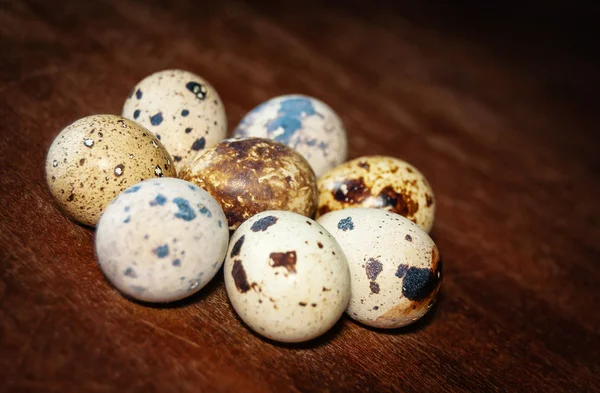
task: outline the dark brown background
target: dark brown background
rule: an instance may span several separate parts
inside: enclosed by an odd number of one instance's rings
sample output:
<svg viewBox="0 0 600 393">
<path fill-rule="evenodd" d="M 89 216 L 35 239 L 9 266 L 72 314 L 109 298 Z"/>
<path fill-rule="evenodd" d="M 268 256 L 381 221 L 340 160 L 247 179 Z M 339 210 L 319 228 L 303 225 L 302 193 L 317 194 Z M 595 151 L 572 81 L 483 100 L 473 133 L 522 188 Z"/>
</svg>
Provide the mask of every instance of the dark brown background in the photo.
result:
<svg viewBox="0 0 600 393">
<path fill-rule="evenodd" d="M 597 44 L 592 37 L 598 10 L 542 3 L 448 6 L 444 1 L 415 4 L 352 1 L 271 6 L 237 3 L 178 1 L 0 1 L 0 391 L 162 391 L 476 391 L 599 391 L 599 335 L 600 179 Z M 228 305 L 220 277 L 193 298 L 172 307 L 147 307 L 123 299 L 103 278 L 95 263 L 92 231 L 74 224 L 56 211 L 46 186 L 43 172 L 46 149 L 62 127 L 82 116 L 99 113 L 117 113 L 133 84 L 153 71 L 176 67 L 198 72 L 216 85 L 226 105 L 231 128 L 256 104 L 282 93 L 303 93 L 316 96 L 335 108 L 348 128 L 351 158 L 366 154 L 388 154 L 408 160 L 426 173 L 437 195 L 438 211 L 433 237 L 443 254 L 446 269 L 442 298 L 432 314 L 410 328 L 384 333 L 366 329 L 345 318 L 330 333 L 313 343 L 287 347 L 264 341 L 242 326 Z"/>
</svg>

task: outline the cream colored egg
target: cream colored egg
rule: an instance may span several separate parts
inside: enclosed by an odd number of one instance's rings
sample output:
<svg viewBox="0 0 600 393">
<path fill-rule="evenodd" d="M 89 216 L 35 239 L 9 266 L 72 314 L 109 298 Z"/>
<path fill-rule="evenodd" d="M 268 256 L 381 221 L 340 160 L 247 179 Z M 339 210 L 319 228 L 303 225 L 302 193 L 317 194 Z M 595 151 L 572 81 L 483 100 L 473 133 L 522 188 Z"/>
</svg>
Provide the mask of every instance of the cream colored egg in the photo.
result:
<svg viewBox="0 0 600 393">
<path fill-rule="evenodd" d="M 190 183 L 176 178 L 163 178 L 146 180 L 128 188 L 109 204 L 99 221 L 96 233 L 96 249 L 99 265 L 107 278 L 117 289 L 131 297 L 148 302 L 170 302 L 189 296 L 204 287 L 216 274 L 223 262 L 228 245 L 229 235 L 225 216 L 217 201 L 205 191 Z"/>
<path fill-rule="evenodd" d="M 308 161 L 318 177 L 330 169 L 344 162 L 347 157 L 347 139 L 346 132 L 341 120 L 331 107 L 316 98 L 300 95 L 286 95 L 273 98 L 261 104 L 249 112 L 242 120 L 234 131 L 233 137 L 256 137 L 272 139 L 291 147 L 300 153 Z"/>
<path fill-rule="evenodd" d="M 301 215 L 285 211 L 267 211 L 254 216 L 242 224 L 233 235 L 224 265 L 225 285 L 231 304 L 241 319 L 256 332 L 270 339 L 285 342 L 300 342 L 309 340 L 323 334 L 335 324 L 347 307 L 350 294 L 350 277 L 347 263 L 343 251 L 330 234 L 314 221 Z"/>
<path fill-rule="evenodd" d="M 63 129 L 50 146 L 46 162 L 46 177 L 51 193 L 62 210 L 73 219 L 86 225 L 95 226 L 106 205 L 119 193 L 128 187 L 148 178 L 161 177 L 176 177 L 176 171 L 170 155 L 156 137 L 143 127 L 136 123 L 118 116 L 110 115 L 95 115 L 80 119 Z"/>
<path fill-rule="evenodd" d="M 348 208 L 362 207 L 384 209 L 401 215 L 414 222 L 427 232 L 430 232 L 434 222 L 436 204 L 433 191 L 424 175 L 412 165 L 400 159 L 384 156 L 365 156 L 347 162 L 331 170 L 318 180 L 319 198 L 319 205 L 317 211 L 317 217 L 331 211 Z"/>
<path fill-rule="evenodd" d="M 320 217 L 317 222 L 330 232 L 343 249 L 350 269 L 352 292 L 347 312 L 352 318 L 369 326 L 380 328 L 398 328 L 412 323 L 424 316 L 430 309 L 434 303 L 442 282 L 442 264 L 437 247 L 427 233 L 414 223 L 399 215 L 379 209 L 361 208 L 349 208 L 328 213 Z"/>
<path fill-rule="evenodd" d="M 211 84 L 201 77 L 188 71 L 178 70 L 165 70 L 153 74 L 145 78 L 136 85 L 124 105 L 122 115 L 139 123 L 146 127 L 158 137 L 173 157 L 175 164 L 178 169 L 187 164 L 198 152 L 219 142 L 225 138 L 227 130 L 227 120 L 224 106 L 217 92 Z"/>
</svg>

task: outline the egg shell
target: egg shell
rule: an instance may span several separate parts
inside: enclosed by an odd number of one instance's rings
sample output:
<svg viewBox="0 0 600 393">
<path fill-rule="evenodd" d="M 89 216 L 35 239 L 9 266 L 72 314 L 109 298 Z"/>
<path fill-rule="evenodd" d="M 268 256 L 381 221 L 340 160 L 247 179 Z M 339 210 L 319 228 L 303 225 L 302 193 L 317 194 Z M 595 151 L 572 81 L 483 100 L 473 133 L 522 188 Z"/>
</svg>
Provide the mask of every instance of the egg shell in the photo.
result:
<svg viewBox="0 0 600 393">
<path fill-rule="evenodd" d="M 399 215 L 382 210 L 365 208 L 352 208 L 328 213 L 317 220 L 338 242 L 344 251 L 350 269 L 352 293 L 347 312 L 353 319 L 372 327 L 389 329 L 401 327 L 412 323 L 425 315 L 434 303 L 442 281 L 442 263 L 438 249 L 428 234 L 414 223 Z"/>
<path fill-rule="evenodd" d="M 232 237 L 225 261 L 224 272 L 226 290 L 233 307 L 242 320 L 258 333 L 268 338 L 283 342 L 300 342 L 309 340 L 323 334 L 333 326 L 346 309 L 350 294 L 350 275 L 343 251 L 331 235 L 313 220 L 294 213 L 283 211 L 268 211 L 256 215 L 241 225 Z"/>
<path fill-rule="evenodd" d="M 202 149 L 216 144 L 226 137 L 227 129 L 227 120 L 224 106 L 217 92 L 211 84 L 203 78 L 191 72 L 180 70 L 164 70 L 153 74 L 145 78 L 136 85 L 123 106 L 122 115 L 143 125 L 156 135 L 172 155 L 178 170 L 185 165 Z"/>
<path fill-rule="evenodd" d="M 424 175 L 413 166 L 405 161 L 396 158 L 385 156 L 364 156 L 347 162 L 333 169 L 320 178 L 318 182 L 319 194 L 319 204 L 317 212 L 317 217 L 328 212 L 348 208 L 377 208 L 387 210 L 401 215 L 416 223 L 424 230 L 429 233 L 433 227 L 436 204 L 432 189 Z"/>
<path fill-rule="evenodd" d="M 51 193 L 62 210 L 73 219 L 88 226 L 95 226 L 106 205 L 120 192 L 132 185 L 148 178 L 163 177 L 175 177 L 177 174 L 170 155 L 155 136 L 139 124 L 115 115 L 95 115 L 80 119 L 63 129 L 53 142 L 49 149 L 46 162 L 46 172 L 47 182 Z"/>
<path fill-rule="evenodd" d="M 125 190 L 107 207 L 98 224 L 96 235 L 96 250 L 100 267 L 110 282 L 120 291 L 136 299 L 149 302 L 170 302 L 189 296 L 204 287 L 214 276 L 222 265 L 228 245 L 229 234 L 224 213 L 216 200 L 206 192 L 195 185 L 176 178 L 164 178 L 141 182 Z"/>
<path fill-rule="evenodd" d="M 333 109 L 320 100 L 311 97 L 300 95 L 286 95 L 273 98 L 261 104 L 245 115 L 235 130 L 233 137 L 258 137 L 271 139 L 289 146 L 293 148 L 305 157 L 312 167 L 318 177 L 330 169 L 344 162 L 347 157 L 347 136 L 342 122 Z"/>
<path fill-rule="evenodd" d="M 307 216 L 312 216 L 316 210 L 317 200 L 316 178 L 308 162 L 298 153 L 289 147 L 271 140 L 259 138 L 228 139 L 213 147 L 204 150 L 186 167 L 181 170 L 180 177 L 196 184 L 209 192 L 222 206 L 228 219 L 229 229 L 234 230 L 243 222 L 257 213 L 269 210 L 286 210 Z"/>
</svg>

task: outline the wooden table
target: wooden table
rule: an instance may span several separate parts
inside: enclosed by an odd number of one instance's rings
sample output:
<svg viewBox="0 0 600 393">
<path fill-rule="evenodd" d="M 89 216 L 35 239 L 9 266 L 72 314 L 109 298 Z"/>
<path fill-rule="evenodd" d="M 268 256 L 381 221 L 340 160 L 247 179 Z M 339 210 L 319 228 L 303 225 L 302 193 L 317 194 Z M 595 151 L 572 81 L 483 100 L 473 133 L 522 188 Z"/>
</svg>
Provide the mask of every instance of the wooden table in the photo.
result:
<svg viewBox="0 0 600 393">
<path fill-rule="evenodd" d="M 598 88 L 597 46 L 589 31 L 597 21 L 597 12 L 549 5 L 520 7 L 463 5 L 351 2 L 305 2 L 276 6 L 223 2 L 115 0 L 95 1 L 0 1 L 0 391 L 86 392 L 109 391 L 177 392 L 390 391 L 421 392 L 456 391 L 598 391 L 600 387 L 600 289 L 600 178 Z M 335 108 L 348 128 L 351 158 L 367 154 L 391 154 L 413 163 L 426 174 L 438 197 L 438 215 L 432 235 L 444 257 L 445 277 L 442 296 L 433 313 L 412 327 L 386 332 L 369 330 L 344 318 L 332 331 L 316 341 L 301 345 L 279 345 L 263 340 L 246 329 L 228 305 L 221 276 L 195 296 L 172 306 L 148 307 L 124 299 L 102 278 L 93 251 L 93 231 L 71 222 L 56 210 L 44 179 L 45 154 L 53 138 L 65 125 L 85 115 L 119 112 L 131 87 L 144 76 L 167 67 L 187 69 L 201 74 L 216 86 L 226 105 L 231 129 L 257 103 L 283 93 L 304 93 L 318 97 Z"/>
</svg>

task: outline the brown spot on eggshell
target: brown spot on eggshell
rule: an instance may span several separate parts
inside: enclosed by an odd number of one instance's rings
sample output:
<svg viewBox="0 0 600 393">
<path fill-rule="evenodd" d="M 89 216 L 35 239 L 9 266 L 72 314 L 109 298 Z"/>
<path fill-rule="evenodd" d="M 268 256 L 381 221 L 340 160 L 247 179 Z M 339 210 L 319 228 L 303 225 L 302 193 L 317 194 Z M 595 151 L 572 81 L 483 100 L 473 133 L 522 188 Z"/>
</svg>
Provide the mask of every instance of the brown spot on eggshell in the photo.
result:
<svg viewBox="0 0 600 393">
<path fill-rule="evenodd" d="M 252 216 L 266 210 L 286 210 L 307 216 L 312 216 L 316 210 L 317 200 L 316 178 L 308 162 L 299 154 L 285 145 L 269 140 L 258 138 L 241 139 L 224 141 L 215 146 L 204 149 L 191 163 L 180 172 L 180 177 L 196 184 L 210 193 L 221 204 L 227 217 L 230 230 L 234 230 L 243 222 Z M 287 181 L 285 177 L 291 177 L 293 181 Z"/>
<path fill-rule="evenodd" d="M 414 201 L 409 194 L 395 191 L 390 185 L 381 190 L 377 199 L 375 200 L 374 207 L 381 208 L 390 208 L 390 211 L 401 215 L 408 218 L 412 217 L 417 211 L 419 207 L 418 202 Z"/>
<path fill-rule="evenodd" d="M 351 204 L 359 204 L 361 203 L 371 196 L 369 188 L 365 185 L 363 177 L 356 179 L 351 179 L 338 183 L 332 192 L 333 197 L 338 201 L 345 202 Z"/>
<path fill-rule="evenodd" d="M 246 273 L 241 261 L 236 259 L 234 262 L 231 273 L 236 287 L 239 292 L 244 293 L 250 290 L 252 286 L 248 282 Z"/>
<path fill-rule="evenodd" d="M 426 201 L 426 206 L 430 208 L 433 203 L 433 199 L 432 195 L 428 194 L 425 195 Z"/>
<path fill-rule="evenodd" d="M 279 267 L 285 267 L 289 273 L 296 273 L 296 266 L 297 256 L 295 251 L 290 251 L 281 253 L 280 252 L 270 253 L 270 266 L 274 268 Z"/>
</svg>

